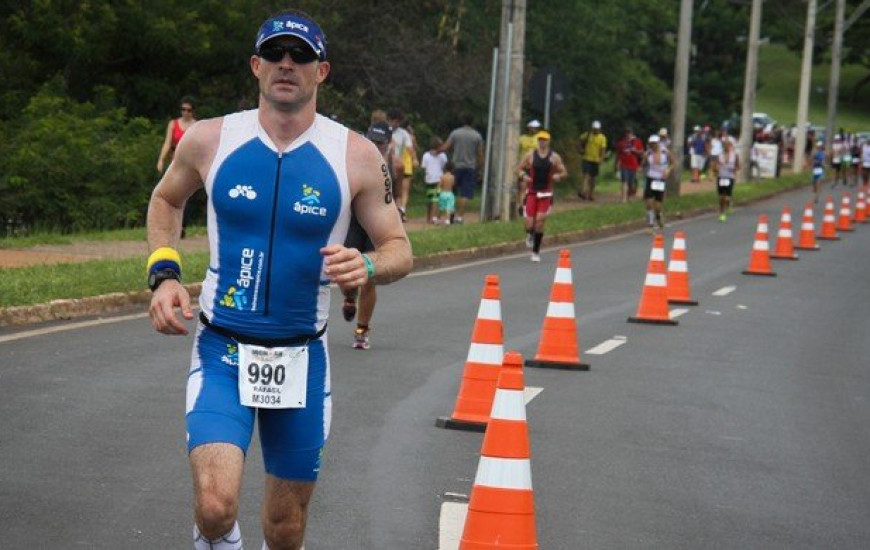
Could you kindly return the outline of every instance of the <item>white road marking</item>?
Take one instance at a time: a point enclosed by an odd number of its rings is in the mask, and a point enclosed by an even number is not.
[[[129,315],[97,319],[93,320],[61,325],[21,332],[4,336],[0,336],[0,343],[12,341],[31,337],[61,332],[94,326],[144,318],[148,317],[149,313],[138,313]]]
[[[713,292],[712,295],[717,296],[725,296],[735,291],[736,290],[736,286],[727,286],[722,288],[721,288]]]
[[[597,355],[602,355],[607,353],[628,342],[625,336],[616,336],[613,338],[605,341],[585,352],[586,354]]]
[[[524,387],[524,401],[527,406],[535,397],[536,397],[542,392],[544,388],[540,387]]]
[[[679,309],[674,309],[670,311],[670,319],[675,319],[683,315],[689,311],[689,309],[677,308]]]
[[[705,313],[712,315],[716,315],[718,316],[722,314],[721,311],[713,310],[706,310]]]
[[[441,508],[439,522],[439,550],[458,550],[467,514],[468,506],[467,502],[443,502]]]
[[[735,307],[738,309],[745,310],[749,308],[745,305],[739,304]]]

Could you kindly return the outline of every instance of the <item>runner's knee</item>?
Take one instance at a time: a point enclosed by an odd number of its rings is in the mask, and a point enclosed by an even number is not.
[[[238,504],[235,497],[215,491],[204,490],[197,497],[197,525],[202,535],[211,540],[219,538],[229,532],[233,527],[237,514]]]

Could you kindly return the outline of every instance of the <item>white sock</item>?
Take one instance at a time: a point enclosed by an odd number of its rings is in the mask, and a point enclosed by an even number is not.
[[[230,532],[215,540],[210,540],[203,536],[196,525],[194,525],[194,550],[242,550],[243,546],[240,530],[238,523],[236,522]]]

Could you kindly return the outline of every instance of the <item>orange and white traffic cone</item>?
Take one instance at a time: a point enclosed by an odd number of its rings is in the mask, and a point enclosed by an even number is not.
[[[790,208],[785,206],[782,212],[780,226],[778,231],[778,235],[774,251],[770,256],[776,259],[798,260],[799,258],[794,249],[793,240],[793,234],[792,230]]]
[[[522,366],[522,358],[518,352],[508,352],[504,359],[505,366],[500,374],[489,422],[484,438],[476,476],[472,486],[467,514],[459,546],[459,550],[477,550],[500,549],[533,550],[538,548],[530,459],[530,446],[523,391],[522,369],[508,366]]]
[[[667,301],[672,304],[693,305],[698,305],[697,301],[691,298],[690,283],[690,278],[687,261],[687,255],[685,234],[681,231],[677,231],[674,237],[670,259],[668,263],[667,276]]]
[[[769,251],[768,232],[768,219],[766,215],[762,214],[759,221],[748,268],[741,273],[748,275],[753,275],[776,276],[771,267]]]
[[[866,185],[864,190],[865,196],[865,218],[870,222],[870,185]]]
[[[813,206],[811,202],[807,202],[805,206],[803,218],[799,235],[799,241],[795,248],[802,250],[819,250],[820,248],[815,238],[814,217]]]
[[[636,315],[628,318],[628,322],[677,325],[677,321],[670,318],[667,293],[667,276],[665,270],[664,237],[660,234],[655,234],[654,240],[641,297]]]
[[[821,240],[839,240],[840,238],[837,233],[836,226],[836,222],[833,198],[828,195],[826,202],[821,229],[821,233],[817,236]]]
[[[534,358],[526,361],[526,366],[533,367],[588,371],[590,365],[580,362],[575,311],[570,250],[564,249],[560,252],[547,310],[542,329],[538,350]]]
[[[867,198],[863,190],[859,190],[857,197],[855,211],[853,215],[853,222],[858,223],[867,223],[868,219],[866,213],[867,206],[866,202]]]
[[[436,426],[444,428],[483,432],[486,428],[503,359],[503,327],[501,313],[499,279],[497,275],[487,275],[477,316],[474,326],[464,371],[454,410],[451,417],[441,417],[436,420]]]
[[[842,232],[852,232],[854,229],[851,224],[851,198],[849,194],[843,194],[842,199],[840,213],[838,220],[837,231]]]

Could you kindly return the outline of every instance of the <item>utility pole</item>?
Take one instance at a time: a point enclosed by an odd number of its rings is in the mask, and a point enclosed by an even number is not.
[[[836,0],[835,24],[831,58],[831,66],[829,82],[825,147],[826,151],[830,151],[837,114],[838,98],[843,35],[844,29],[845,0]]]
[[[803,173],[805,158],[805,147],[807,136],[807,123],[810,93],[813,51],[817,6],[817,0],[809,0],[808,4],[800,83],[797,116],[797,126],[794,138],[795,140],[793,166],[793,173]]]
[[[498,80],[494,113],[496,130],[493,137],[494,143],[486,144],[492,151],[494,174],[492,194],[495,198],[492,214],[503,221],[509,221],[511,214],[511,194],[515,186],[515,168],[518,161],[518,143],[522,102],[522,95],[526,6],[526,0],[502,0],[501,34],[500,38]]]
[[[672,107],[671,129],[673,137],[672,146],[675,163],[668,181],[668,194],[672,196],[680,196],[682,168],[686,138],[685,133],[685,124],[688,89],[688,82],[691,42],[692,28],[693,0],[681,0],[680,16],[674,78],[674,89]]]
[[[739,142],[741,165],[739,177],[740,181],[749,181],[751,174],[750,152],[753,142],[753,115],[755,107],[757,80],[757,70],[762,12],[762,0],[752,0],[749,34],[747,44],[747,55],[741,123],[741,129]]]

